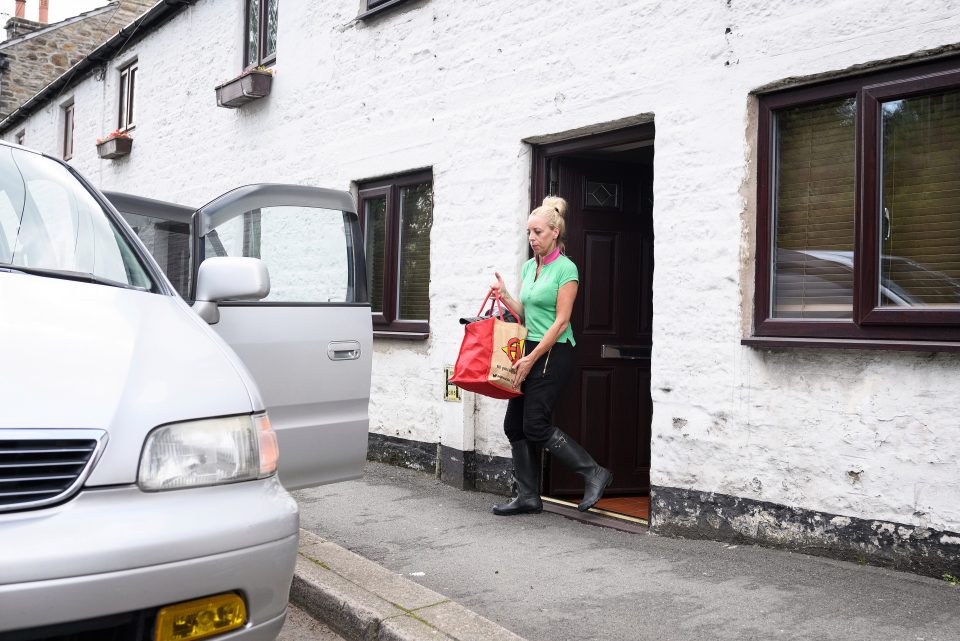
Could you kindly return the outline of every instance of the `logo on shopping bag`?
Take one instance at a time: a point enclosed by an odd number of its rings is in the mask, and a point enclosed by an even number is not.
[[[514,364],[523,356],[524,348],[524,339],[512,338],[508,341],[507,345],[501,348],[508,357],[511,363]]]

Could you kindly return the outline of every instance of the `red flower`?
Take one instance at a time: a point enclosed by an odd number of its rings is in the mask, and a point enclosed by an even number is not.
[[[98,138],[95,143],[99,145],[110,140],[117,138],[129,139],[131,137],[128,132],[117,129],[110,133],[106,136],[102,138]]]

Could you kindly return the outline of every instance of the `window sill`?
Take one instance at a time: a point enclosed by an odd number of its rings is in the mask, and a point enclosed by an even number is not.
[[[409,0],[389,0],[389,1],[377,6],[362,13],[357,16],[355,20],[365,20],[371,18],[392,8],[408,1]]]
[[[407,340],[424,340],[428,339],[430,335],[429,332],[405,332],[380,330],[382,331],[375,330],[373,333],[374,338]]]
[[[771,337],[752,336],[741,340],[742,345],[757,348],[789,348],[860,349],[935,352],[960,352],[960,342],[938,341],[872,340],[816,338]]]

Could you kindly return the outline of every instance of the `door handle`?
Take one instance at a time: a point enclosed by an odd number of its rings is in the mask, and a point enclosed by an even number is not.
[[[651,347],[640,345],[601,345],[601,358],[606,359],[645,360],[649,360],[651,356]]]
[[[355,360],[359,358],[361,354],[360,345],[358,341],[336,341],[328,343],[327,353],[330,360],[338,361],[341,360]]]

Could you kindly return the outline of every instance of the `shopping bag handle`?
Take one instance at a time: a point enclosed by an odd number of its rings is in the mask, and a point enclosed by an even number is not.
[[[500,295],[498,291],[491,287],[477,314],[478,318],[482,313],[488,302],[493,296],[494,302],[498,310],[498,317],[502,319],[503,317],[503,306],[516,318],[519,323],[520,317],[506,302]]]

